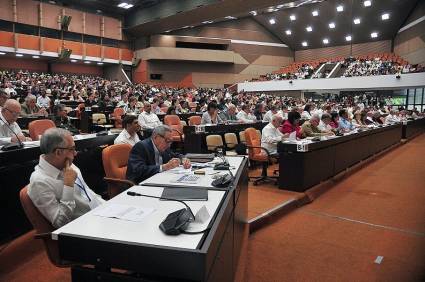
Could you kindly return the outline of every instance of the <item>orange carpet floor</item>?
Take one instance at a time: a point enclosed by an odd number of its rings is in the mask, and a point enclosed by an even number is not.
[[[300,208],[270,225],[251,234],[248,246],[248,253],[245,268],[244,281],[419,281],[425,281],[425,133],[408,143],[388,153],[339,183],[313,202]]]

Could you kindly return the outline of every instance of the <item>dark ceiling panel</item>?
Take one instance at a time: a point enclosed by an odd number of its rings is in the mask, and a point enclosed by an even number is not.
[[[329,0],[319,3],[305,5],[300,7],[282,10],[276,12],[258,15],[255,19],[293,49],[298,50],[350,44],[344,39],[348,35],[352,35],[352,43],[361,43],[365,42],[392,39],[418,1],[419,0],[372,0],[372,5],[368,7],[364,7],[363,0]],[[390,19],[382,21],[380,16],[384,13],[390,13]],[[344,8],[344,12],[337,12],[336,7],[341,4]],[[361,23],[356,26],[353,22],[353,18],[360,18]],[[371,32],[378,32],[378,38],[371,38]],[[328,25],[333,21],[335,24],[335,29],[330,29]],[[296,15],[296,21],[290,21],[290,15]],[[322,42],[325,37],[330,41],[327,45]],[[311,12],[315,10],[320,14],[314,17]],[[304,41],[308,42],[308,46],[304,47],[300,44]],[[273,18],[277,23],[273,25],[268,22]],[[311,26],[313,30],[307,33],[306,27]],[[285,33],[287,29],[291,30],[291,36]]]

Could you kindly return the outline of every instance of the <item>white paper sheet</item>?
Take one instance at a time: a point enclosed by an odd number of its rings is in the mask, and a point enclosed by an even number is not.
[[[109,203],[94,210],[93,213],[94,215],[102,217],[115,218],[123,220],[139,222],[141,221],[150,214],[154,211],[154,208],[149,208],[134,206],[118,204],[113,204]]]

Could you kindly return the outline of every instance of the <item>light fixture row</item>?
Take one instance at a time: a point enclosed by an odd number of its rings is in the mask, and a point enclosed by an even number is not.
[[[330,43],[330,42],[329,38],[323,38],[322,42],[326,45]],[[345,35],[345,40],[348,42],[352,41],[352,37],[351,35],[347,35],[346,37]],[[378,36],[378,32],[372,32],[371,34],[371,38],[377,38]],[[304,47],[306,47],[308,46],[308,42],[306,41],[304,41],[300,44]],[[285,32],[288,34],[288,32],[291,33],[290,29]]]

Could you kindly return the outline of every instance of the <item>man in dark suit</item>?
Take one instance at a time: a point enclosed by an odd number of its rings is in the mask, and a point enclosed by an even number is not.
[[[180,155],[172,152],[169,148],[172,142],[172,129],[164,124],[159,126],[155,127],[150,138],[140,141],[134,145],[130,153],[128,162],[126,175],[127,179],[132,181],[137,184],[157,173],[171,169],[172,169],[182,164],[184,168],[189,168],[191,165],[189,159],[182,159]]]

